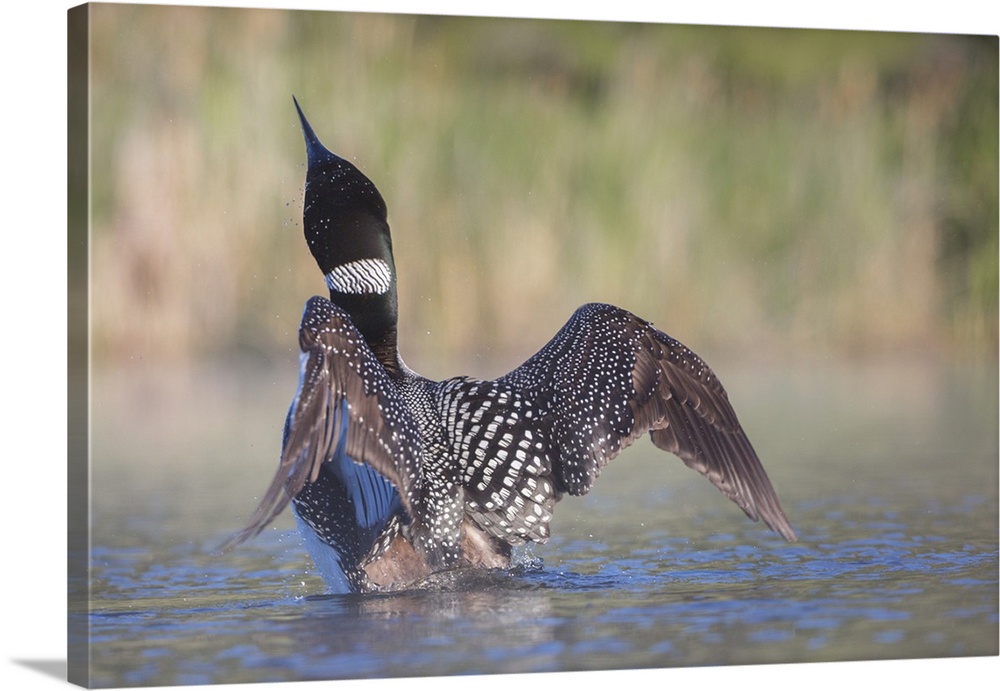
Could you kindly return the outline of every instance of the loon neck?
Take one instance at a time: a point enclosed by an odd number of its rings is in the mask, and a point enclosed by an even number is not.
[[[376,357],[392,378],[398,379],[407,369],[399,354],[396,342],[396,335],[393,331],[391,343],[387,342],[379,344],[370,344],[371,347]]]
[[[348,313],[355,327],[381,363],[390,374],[399,372],[402,368],[398,352],[397,301],[394,279],[388,291],[376,295],[370,294],[354,295],[330,289],[330,300]]]

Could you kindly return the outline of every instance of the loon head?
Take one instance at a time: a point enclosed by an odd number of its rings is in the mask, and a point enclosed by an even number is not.
[[[325,278],[331,301],[346,310],[361,333],[376,352],[394,353],[396,344],[397,308],[396,279],[386,205],[376,186],[351,163],[329,151],[318,139],[295,98],[293,98],[303,129],[308,160],[303,217],[305,237],[309,248]]]

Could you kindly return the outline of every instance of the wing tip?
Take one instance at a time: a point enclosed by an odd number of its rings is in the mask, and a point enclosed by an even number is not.
[[[249,540],[259,534],[265,526],[248,526],[241,530],[231,535],[225,540],[213,549],[212,553],[218,556],[224,555],[243,543]]]
[[[781,521],[776,521],[768,522],[769,527],[775,532],[782,536],[787,542],[792,543],[797,542],[799,538],[796,532],[783,516]]]

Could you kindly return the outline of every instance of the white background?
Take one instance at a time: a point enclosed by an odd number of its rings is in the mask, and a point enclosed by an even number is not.
[[[2,656],[0,674],[3,688],[19,690],[64,688],[66,683],[52,673],[66,657],[66,181],[66,12],[74,3],[45,0],[20,1],[5,6],[0,42],[3,95],[0,157],[3,167],[2,198],[6,221],[0,221],[2,288],[2,428],[7,450],[4,460],[2,542]],[[993,0],[955,0],[931,3],[844,0],[814,8],[802,2],[713,0],[666,4],[648,0],[582,1],[565,8],[553,0],[482,0],[465,3],[440,0],[212,2],[157,0],[156,4],[198,4],[313,9],[655,21],[677,23],[864,29],[951,33],[998,34],[998,4]],[[559,675],[572,684],[702,687],[838,688],[938,688],[952,684],[979,687],[997,680],[1000,658],[667,670]],[[337,682],[337,689],[465,689],[471,680],[461,679]],[[553,683],[553,676],[481,677],[473,682],[478,690]],[[313,681],[305,684],[227,685],[225,690],[305,690],[332,685]]]

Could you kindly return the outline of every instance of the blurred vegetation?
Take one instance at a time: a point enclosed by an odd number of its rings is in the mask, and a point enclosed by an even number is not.
[[[96,362],[247,355],[274,360],[297,348],[296,331],[303,300],[326,289],[300,235],[305,152],[290,96],[296,95],[324,143],[365,170],[387,198],[399,276],[403,352],[409,363],[429,374],[450,374],[473,358],[498,367],[514,365],[541,345],[582,301],[605,300],[633,310],[700,351],[732,350],[734,354],[958,352],[996,358],[998,302],[998,42],[986,37],[118,5],[91,5],[92,337]]]

